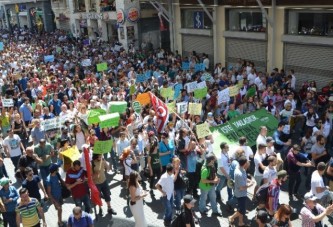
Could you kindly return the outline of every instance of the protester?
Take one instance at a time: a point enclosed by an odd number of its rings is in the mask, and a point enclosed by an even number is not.
[[[270,186],[269,187],[268,194],[268,198],[267,202],[266,207],[268,211],[269,215],[273,216],[277,210],[278,209],[279,201],[279,197],[281,189],[281,185],[287,180],[288,176],[286,171],[284,170],[282,170],[277,173],[277,179],[273,180]]]
[[[279,208],[273,218],[270,224],[275,227],[292,227],[291,220],[290,221],[290,216],[292,212],[292,207],[291,209],[290,205],[285,204],[281,204]]]
[[[82,208],[78,206],[77,206],[73,208],[73,213],[69,216],[67,224],[68,227],[94,227],[93,220],[93,219],[90,214],[85,212],[86,211],[82,211]]]
[[[0,186],[2,187],[0,191],[0,196],[1,200],[5,207],[5,212],[2,213],[3,215],[4,226],[7,226],[7,224],[11,227],[13,227],[20,226],[16,224],[16,215],[15,211],[18,199],[19,199],[19,195],[15,187],[9,184],[12,184],[8,178],[2,178],[0,181]]]

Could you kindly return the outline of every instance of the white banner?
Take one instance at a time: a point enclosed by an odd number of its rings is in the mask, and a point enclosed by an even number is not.
[[[227,88],[223,90],[218,92],[218,105],[219,105],[224,102],[228,102],[230,101],[229,88]]]
[[[14,106],[14,104],[13,99],[2,99],[2,103],[3,107],[10,107]]]

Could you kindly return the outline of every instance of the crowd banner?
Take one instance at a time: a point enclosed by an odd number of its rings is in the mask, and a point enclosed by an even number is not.
[[[136,83],[141,83],[146,81],[147,79],[146,80],[146,75],[144,74],[137,74],[136,77]]]
[[[132,104],[132,107],[135,112],[139,114],[140,114],[142,109],[141,105],[138,101],[134,101]]]
[[[83,60],[82,60],[81,64],[84,68],[85,67],[91,66],[91,60],[89,59],[85,59]]]
[[[239,89],[237,85],[229,87],[229,96],[232,97],[238,95],[239,91]]]
[[[4,49],[4,43],[2,42],[0,42],[0,51],[3,51]]]
[[[201,115],[202,111],[202,103],[189,103],[188,112],[189,114],[196,115]]]
[[[13,99],[2,99],[2,103],[3,107],[10,107],[14,106],[14,104]]]
[[[201,88],[194,90],[194,97],[197,99],[202,99],[206,97],[207,95],[207,87],[202,87],[204,88]]]
[[[224,102],[228,102],[230,101],[229,88],[227,88],[223,90],[218,92],[218,105],[219,105]]]
[[[212,134],[209,128],[209,126],[207,122],[205,122],[205,123],[197,125],[196,126],[196,132],[199,139],[203,138]]]
[[[62,152],[60,152],[62,155],[68,158],[73,162],[77,160],[81,157],[81,155],[77,147],[78,146],[73,146],[71,147],[66,150]]]
[[[186,113],[187,112],[188,104],[187,102],[179,102],[181,103],[177,103],[177,113],[181,115],[182,114]]]
[[[91,124],[96,124],[100,122],[99,117],[101,115],[103,115],[107,113],[104,110],[100,109],[91,109],[88,114],[88,122],[89,126]]]
[[[268,130],[268,136],[271,136],[276,129],[278,124],[278,120],[271,114],[264,109],[261,109],[254,112],[246,114],[240,115],[238,117],[234,118],[222,125],[210,127],[210,131],[212,132],[214,140],[213,149],[214,147],[215,154],[219,154],[220,150],[219,146],[221,142],[225,142],[229,144],[230,148],[234,148],[236,147],[241,136],[245,136],[247,139],[247,145],[252,146],[256,144],[256,140],[258,135],[260,131],[260,126],[266,126]]]
[[[99,72],[104,71],[108,69],[107,64],[106,62],[98,64],[97,65],[97,71]]]
[[[117,126],[119,125],[120,117],[119,113],[110,113],[112,114],[101,115],[97,118],[99,118],[99,127],[101,128],[105,128]]]
[[[93,151],[94,154],[101,154],[108,153],[110,152],[113,145],[113,140],[101,141],[97,140],[96,142],[95,140]]]
[[[44,61],[45,63],[50,62],[54,62],[55,58],[54,59],[54,55],[47,55],[45,56],[44,57]]]
[[[47,131],[55,129],[60,128],[62,124],[59,118],[50,118],[52,119],[48,119],[41,121],[41,126],[44,131]]]
[[[197,87],[197,83],[195,80],[194,82],[186,83],[185,86],[186,88],[188,93],[193,92]]]
[[[166,105],[170,113],[176,113],[176,106],[175,108],[176,104],[176,101],[172,101],[174,102],[168,103]]]
[[[163,98],[171,100],[174,98],[174,90],[173,92],[172,87],[167,87],[169,88],[161,88],[160,93]]]
[[[149,103],[151,102],[149,93],[145,92],[147,93],[138,94],[137,99],[136,97],[136,101],[140,102],[142,106],[143,105],[151,104]]]
[[[182,62],[182,70],[189,70],[190,68],[190,63],[188,62]]]
[[[196,64],[195,65],[195,72],[201,71],[205,71],[205,65],[202,63],[198,63]]]
[[[112,113],[125,113],[127,108],[127,102],[123,101],[111,101],[113,102],[109,102],[110,106],[109,112]]]

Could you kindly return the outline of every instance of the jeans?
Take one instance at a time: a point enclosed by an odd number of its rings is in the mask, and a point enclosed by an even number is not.
[[[47,185],[46,182],[46,180],[49,174],[50,174],[49,167],[51,166],[39,166],[40,170],[40,174],[43,181],[43,185]]]
[[[161,170],[159,167],[155,169],[153,168],[152,170],[153,174],[154,175],[150,176],[149,182],[150,186],[150,189],[154,189],[155,185],[154,183],[155,181],[155,177],[159,180],[161,176]]]
[[[18,167],[18,163],[21,156],[21,155],[13,157],[10,158],[15,168],[15,173],[17,171]]]
[[[181,201],[185,194],[185,188],[180,188],[182,189],[176,189],[174,190],[175,194],[174,202],[176,209],[176,210],[180,210],[181,208]]]
[[[73,198],[74,201],[76,206],[78,206],[82,207],[82,203],[83,203],[85,208],[85,212],[90,213],[91,211],[91,205],[89,195],[87,194],[80,198]]]
[[[223,187],[227,186],[227,182],[227,178],[223,175],[221,175],[217,174],[218,178],[219,176],[220,181],[218,185],[217,185],[215,190],[216,190],[217,195],[220,195],[220,191],[221,191]],[[229,200],[231,200],[232,196],[232,189],[228,187],[227,187],[228,199]]]
[[[289,173],[289,177],[288,190],[289,196],[293,196],[292,195],[297,193],[300,185],[301,181],[300,173]]]
[[[188,194],[194,195],[194,196],[198,195],[197,189],[198,187],[198,179],[197,181],[198,177],[197,179],[196,174],[195,172],[189,172],[187,173],[188,179]]]
[[[8,227],[6,226],[9,225],[9,227],[17,227],[16,222],[16,212],[12,211],[13,212],[6,212],[2,213],[4,221],[4,227]]]
[[[163,196],[165,197],[162,197],[163,204],[165,208],[165,212],[164,221],[167,222],[171,222],[172,220],[173,208],[172,210],[173,206],[173,197],[172,195],[169,201],[167,198],[167,196]]]
[[[216,196],[215,187],[213,186],[208,190],[202,190],[201,188],[201,193],[199,201],[199,211],[202,212],[206,212],[206,205],[207,197],[208,195],[209,199],[212,209],[213,213],[217,213],[219,212],[217,207]]]
[[[119,162],[118,157],[115,152],[113,148],[111,150],[111,157],[113,168],[113,169],[115,172],[118,168],[118,164]]]

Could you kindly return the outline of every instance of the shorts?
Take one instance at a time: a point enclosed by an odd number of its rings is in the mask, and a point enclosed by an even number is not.
[[[59,205],[63,205],[64,204],[63,199],[60,195],[60,197],[57,197],[53,196],[54,200],[56,200],[56,201]],[[55,209],[57,210],[56,207]]]
[[[104,182],[100,184],[96,184],[96,186],[98,189],[100,193],[103,197],[106,202],[110,202],[111,200],[111,195],[110,188],[106,180]]]
[[[262,180],[263,180],[263,176],[254,176],[256,183],[256,184],[258,187],[261,186]]]
[[[238,203],[237,208],[238,212],[243,215],[247,214],[246,213],[246,203],[247,197],[241,197],[237,198]]]

